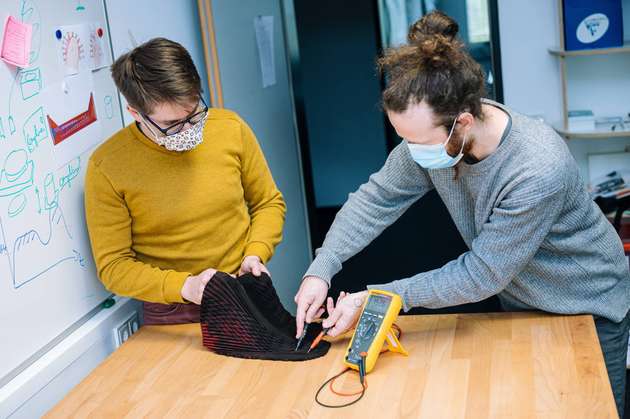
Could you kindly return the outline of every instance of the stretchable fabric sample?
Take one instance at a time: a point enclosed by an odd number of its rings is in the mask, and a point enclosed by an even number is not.
[[[323,341],[309,353],[306,353],[311,343],[321,331],[321,324],[311,324],[299,350],[295,351],[296,339],[296,328],[295,317],[285,310],[280,301],[269,276],[263,273],[258,277],[248,274],[235,278],[218,271],[205,287],[201,305],[201,326],[204,346],[216,353],[223,355],[244,358],[291,361],[299,361],[317,358],[327,354],[331,343]]]

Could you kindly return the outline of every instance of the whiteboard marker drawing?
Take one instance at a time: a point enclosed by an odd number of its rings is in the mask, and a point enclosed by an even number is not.
[[[18,194],[33,186],[34,182],[34,170],[35,166],[33,160],[29,159],[28,154],[25,149],[17,149],[10,152],[5,159],[3,166],[0,172],[0,197],[11,196]]]
[[[48,132],[47,122],[44,116],[43,107],[40,107],[28,117],[25,122],[22,130],[25,143],[28,151],[32,153],[39,145],[43,141],[49,137]]]
[[[69,242],[72,238],[61,208],[57,206],[48,212],[48,234],[43,235],[35,229],[31,229],[19,235],[12,241],[10,246],[6,235],[2,218],[0,216],[0,232],[2,236],[0,240],[0,254],[4,254],[8,259],[13,288],[18,289],[43,275],[64,262],[73,261],[81,265],[85,265],[84,258],[74,248],[70,254],[60,256],[54,252],[42,251],[48,249],[53,250],[60,240]]]

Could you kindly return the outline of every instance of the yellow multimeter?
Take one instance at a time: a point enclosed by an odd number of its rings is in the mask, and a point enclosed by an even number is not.
[[[380,290],[370,290],[346,353],[344,363],[348,366],[365,374],[369,373],[373,368],[386,340],[388,350],[408,355],[407,351],[401,345],[396,335],[391,329],[393,324],[397,317],[402,306],[402,299],[396,294]]]

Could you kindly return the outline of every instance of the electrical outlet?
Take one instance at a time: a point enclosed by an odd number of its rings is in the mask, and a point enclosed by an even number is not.
[[[128,340],[130,336],[138,330],[139,326],[139,321],[138,314],[139,313],[135,312],[122,322],[113,330],[116,347],[118,347],[127,340]]]
[[[135,333],[139,328],[139,323],[137,313],[129,322],[129,323],[131,334]]]
[[[116,343],[116,347],[118,347],[128,339],[131,333],[128,322],[124,320],[124,322],[117,326],[114,330],[114,336]]]

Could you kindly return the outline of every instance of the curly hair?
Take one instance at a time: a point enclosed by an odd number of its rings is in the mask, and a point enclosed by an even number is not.
[[[460,27],[452,18],[439,11],[433,11],[423,17],[411,26],[408,35],[408,44],[387,50],[377,61],[379,71],[387,75],[387,85],[382,96],[382,105],[385,110],[398,113],[403,112],[411,105],[425,101],[435,113],[437,126],[442,125],[448,130],[456,117],[463,112],[469,112],[476,118],[483,119],[481,100],[485,95],[485,80],[482,68],[467,52],[462,41],[457,36]]]

